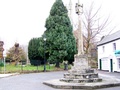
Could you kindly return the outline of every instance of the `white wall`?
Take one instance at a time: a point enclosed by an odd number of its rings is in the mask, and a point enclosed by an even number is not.
[[[98,45],[98,69],[101,69],[99,67],[100,67],[99,63],[99,59],[103,60],[102,61],[102,65],[103,64],[102,70],[107,70],[107,68],[110,72],[110,59],[113,59],[113,71],[120,71],[120,69],[118,67],[118,63],[117,58],[114,53],[113,48],[113,43],[116,43],[116,50],[120,50],[120,40],[117,40],[112,42],[99,46]],[[104,53],[103,50],[103,45],[104,47]],[[107,59],[109,60],[104,60]],[[104,61],[104,65],[103,63]],[[105,68],[105,66],[106,66],[106,67]]]

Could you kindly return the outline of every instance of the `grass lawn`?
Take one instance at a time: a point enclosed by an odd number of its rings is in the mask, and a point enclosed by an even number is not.
[[[27,73],[31,72],[29,73],[34,72],[42,72],[44,69],[44,65],[37,66],[27,65],[23,65],[25,66],[20,65],[14,66],[15,65],[6,64],[5,67],[5,73],[17,73],[15,72],[22,73]],[[46,71],[53,71],[64,70],[64,67],[61,63],[60,68],[56,68],[54,64],[52,65],[46,65]],[[4,73],[4,67],[0,67],[0,73]]]

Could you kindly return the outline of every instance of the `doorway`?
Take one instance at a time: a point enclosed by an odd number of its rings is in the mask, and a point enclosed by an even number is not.
[[[113,72],[113,59],[110,59],[110,72]]]

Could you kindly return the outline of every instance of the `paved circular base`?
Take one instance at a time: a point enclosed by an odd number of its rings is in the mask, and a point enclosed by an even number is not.
[[[114,79],[114,80],[110,78],[106,78],[108,79],[103,79],[103,81],[101,82],[87,83],[69,83],[61,81],[58,79],[51,80],[47,81],[44,81],[43,84],[50,86],[54,88],[61,89],[93,89],[104,88],[111,87],[120,86],[120,80],[118,79]]]

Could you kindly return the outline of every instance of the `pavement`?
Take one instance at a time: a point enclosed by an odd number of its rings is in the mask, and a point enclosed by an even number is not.
[[[104,88],[111,87],[120,86],[120,73],[113,73],[101,71],[98,71],[99,75],[99,77],[103,79],[103,81],[102,82],[92,83],[68,83],[59,81],[60,78],[51,78],[50,80],[50,78],[43,81],[41,82],[44,84],[47,86],[48,86],[58,89],[73,89],[71,90],[76,89],[89,89],[89,90],[93,89],[91,90],[95,89]],[[12,76],[19,75],[19,73],[11,73],[9,74],[0,74],[0,78],[3,78]],[[47,74],[47,73],[48,72],[44,73]],[[48,77],[48,76],[49,75],[45,76]],[[42,72],[41,74],[43,74]],[[44,87],[45,89],[45,86]]]
[[[120,86],[120,79],[115,77],[116,76],[109,75],[111,74],[105,74],[110,72],[100,72],[99,70],[98,74],[99,72],[99,78],[102,78],[102,82],[98,82],[88,83],[69,83],[58,80],[60,79],[56,79],[45,81],[44,80],[43,84],[50,86],[57,89],[95,89],[106,88],[111,87]]]
[[[1,78],[12,76],[20,74],[18,73],[11,73],[9,74],[0,74],[0,78]]]

